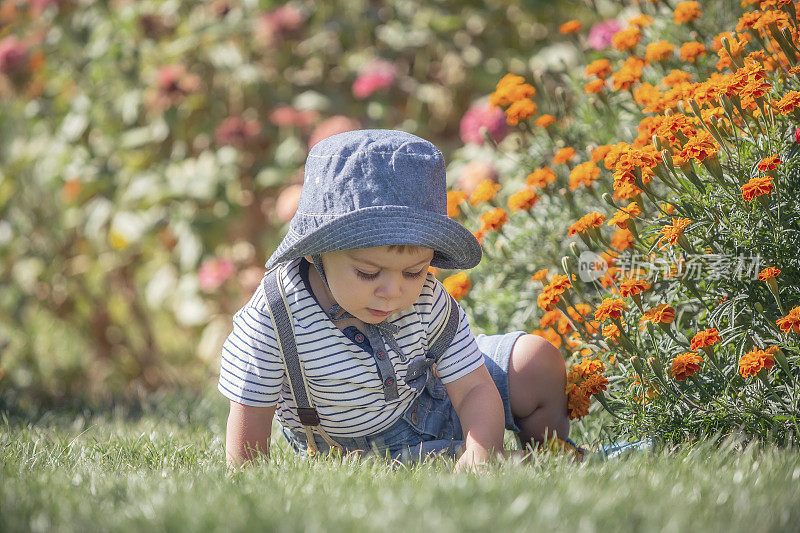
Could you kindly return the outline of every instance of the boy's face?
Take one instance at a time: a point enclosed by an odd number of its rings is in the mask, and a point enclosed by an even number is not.
[[[387,246],[374,248],[346,250],[322,254],[322,263],[332,295],[338,304],[345,310],[365,323],[378,323],[384,320],[391,314],[405,309],[413,304],[420,295],[433,254],[433,249],[417,247],[407,247],[402,251],[392,250]]]

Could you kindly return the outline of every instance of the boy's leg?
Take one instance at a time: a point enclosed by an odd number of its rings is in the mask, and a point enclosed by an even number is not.
[[[554,346],[545,339],[537,335],[525,334],[518,338],[512,349],[508,366],[509,401],[515,421],[520,430],[519,437],[524,444],[534,440],[541,443],[546,435],[548,439],[556,435],[559,439],[566,440],[569,433],[569,420],[567,414],[567,401],[565,393],[566,379],[566,368],[563,356]]]

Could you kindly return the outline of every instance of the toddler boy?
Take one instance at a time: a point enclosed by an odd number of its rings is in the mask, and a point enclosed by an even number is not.
[[[225,442],[229,464],[240,464],[269,449],[271,423],[276,413],[284,435],[299,454],[336,447],[346,451],[362,450],[413,458],[440,451],[458,457],[456,469],[478,466],[503,450],[503,428],[515,431],[523,443],[556,435],[565,440],[569,431],[565,393],[566,374],[563,356],[543,338],[518,332],[474,338],[462,309],[428,270],[429,266],[447,269],[470,269],[480,262],[481,246],[468,230],[447,216],[444,157],[433,144],[409,133],[387,130],[362,130],[335,135],[316,144],[308,156],[299,204],[286,236],[266,265],[268,271],[252,298],[234,315],[233,330],[223,346],[218,390],[231,401]]]

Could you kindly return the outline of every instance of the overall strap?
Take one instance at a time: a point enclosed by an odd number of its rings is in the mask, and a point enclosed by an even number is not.
[[[296,403],[299,419],[305,430],[309,455],[313,456],[318,452],[313,433],[315,428],[332,448],[340,448],[321,427],[319,416],[310,397],[307,393],[306,378],[296,345],[291,313],[283,285],[280,280],[281,267],[277,267],[266,275],[264,281],[264,286],[270,317],[274,326],[279,348],[289,380],[291,391]]]
[[[445,316],[434,333],[432,338],[429,342],[428,352],[427,357],[433,360],[434,364],[438,362],[452,342],[458,329],[460,316],[459,315],[458,305],[453,297],[445,292],[449,304],[445,312]]]

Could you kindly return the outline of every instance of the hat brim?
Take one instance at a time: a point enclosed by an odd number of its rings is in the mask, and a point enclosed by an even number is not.
[[[431,248],[435,252],[430,266],[445,269],[471,269],[480,262],[482,254],[481,245],[472,233],[459,223],[443,215],[402,206],[375,206],[352,211],[318,227],[306,235],[299,235],[290,227],[288,233],[265,265],[268,269],[276,265],[304,256],[348,249],[359,249],[402,244]]]

